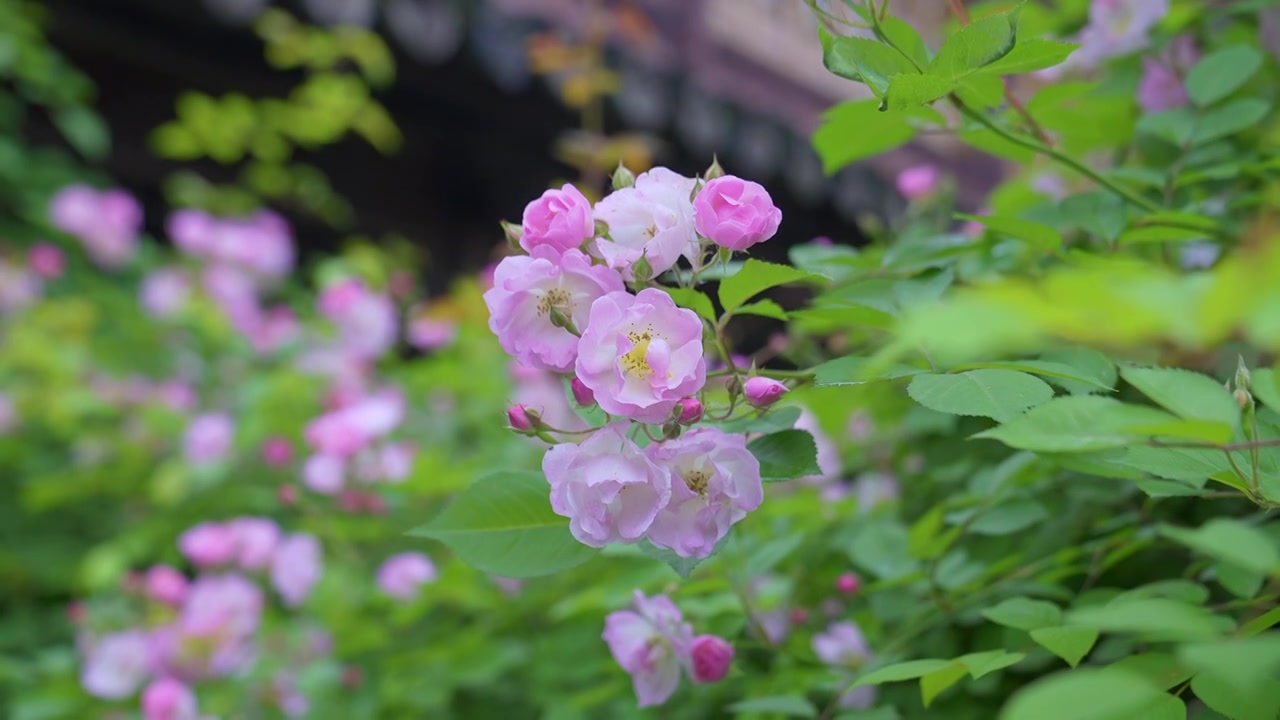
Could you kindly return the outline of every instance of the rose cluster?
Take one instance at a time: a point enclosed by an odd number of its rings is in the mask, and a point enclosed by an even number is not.
[[[553,433],[576,441],[555,443],[543,458],[553,511],[570,519],[571,532],[580,542],[592,546],[648,540],[683,557],[707,557],[732,526],[764,500],[758,460],[746,448],[745,438],[710,426],[691,427],[701,422],[708,364],[703,338],[710,330],[695,312],[678,306],[659,282],[670,271],[696,272],[774,236],[782,216],[763,186],[721,172],[716,164],[705,179],[688,178],[660,166],[634,177],[622,167],[614,177],[615,191],[594,205],[572,184],[548,191],[525,208],[521,227],[508,226],[508,235],[525,253],[504,258],[494,270],[492,286],[485,294],[492,330],[519,365],[516,377],[567,376],[578,405],[597,405],[608,420],[594,429],[555,402],[541,408],[521,403],[510,410],[512,428],[554,443]],[[752,404],[768,405],[786,388],[765,378],[752,378],[742,390]],[[662,426],[662,438],[642,447],[638,433],[652,439],[648,425]]]

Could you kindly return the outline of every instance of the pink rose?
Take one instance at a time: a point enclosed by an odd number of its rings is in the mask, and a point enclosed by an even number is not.
[[[344,460],[334,455],[317,454],[308,458],[303,467],[303,484],[314,492],[329,495],[334,494],[341,490],[345,482],[345,465]]]
[[[720,246],[733,251],[743,251],[758,243],[769,240],[776,234],[782,218],[781,211],[776,207],[767,191],[760,184],[730,175],[726,175],[710,181],[702,188],[694,202],[696,226],[698,233]]]
[[[391,597],[402,600],[411,600],[416,596],[420,585],[436,580],[437,574],[435,566],[424,554],[413,552],[407,552],[390,557],[382,564],[377,572],[377,584],[382,591]]]
[[[287,438],[277,436],[265,439],[260,450],[263,461],[269,466],[277,468],[284,467],[290,464],[293,458],[293,446]]]
[[[277,546],[271,564],[271,581],[286,606],[295,607],[303,603],[316,583],[320,580],[323,570],[320,545],[313,536],[299,533],[291,535]]]
[[[528,204],[523,213],[521,247],[531,253],[537,248],[546,247],[558,254],[571,249],[577,249],[595,234],[591,203],[574,185],[566,184],[560,190],[548,189],[537,199]]]
[[[592,304],[588,322],[578,345],[578,356],[575,368],[576,375],[592,391],[599,406],[608,413],[648,423],[660,423],[669,418],[680,400],[701,390],[705,382],[706,368],[702,344],[703,324],[693,311],[677,307],[669,295],[661,290],[649,288],[634,296],[624,292],[614,292],[602,297]]]
[[[0,312],[8,313],[19,310],[31,305],[40,298],[43,287],[40,278],[26,267],[13,264],[0,260]]]
[[[544,456],[543,469],[549,481],[551,506],[554,512],[570,519],[570,532],[583,544],[598,547],[617,542],[633,542],[642,538],[673,493],[670,472],[654,463],[624,434],[629,426],[624,422],[613,422],[596,432],[580,445],[569,443],[554,446]]]
[[[106,699],[122,699],[131,696],[151,672],[152,664],[151,650],[146,632],[140,630],[127,630],[102,637],[91,644],[83,665],[81,676],[81,684],[90,695]]]
[[[458,325],[454,322],[426,316],[418,316],[410,319],[406,331],[407,340],[414,348],[425,351],[438,349],[446,347],[453,343],[458,334]]]
[[[897,177],[895,183],[897,190],[901,195],[909,200],[916,200],[929,195],[937,188],[940,180],[940,174],[938,168],[929,164],[923,164],[910,167],[902,171]]]
[[[598,203],[595,209],[595,219],[608,226],[608,234],[593,243],[593,253],[603,259],[609,267],[619,270],[627,281],[635,279],[632,266],[642,258],[646,259],[653,277],[673,267],[683,254],[693,262],[700,260],[693,218],[693,204],[690,198],[696,182],[661,166],[637,176],[634,186],[613,192]]]
[[[554,373],[534,368],[529,368],[518,363],[512,363],[511,371],[515,384],[511,399],[525,410],[532,410],[549,426],[568,431],[586,430],[590,425],[578,415],[568,400],[561,378]],[[532,429],[531,421],[526,428],[516,428],[526,430]],[[524,417],[527,421],[529,417],[526,411]]]
[[[61,276],[65,271],[65,258],[61,249],[57,246],[50,243],[37,243],[31,247],[28,256],[28,266],[35,274],[44,279],[55,279]]]
[[[197,720],[198,716],[196,698],[191,689],[177,680],[170,678],[162,678],[151,683],[143,692],[141,703],[144,720]]]
[[[161,318],[170,317],[182,311],[189,301],[191,293],[191,285],[185,273],[177,268],[161,268],[150,273],[145,277],[140,287],[139,294],[140,303],[144,311],[153,317]]]
[[[184,453],[189,462],[199,465],[215,463],[224,459],[231,449],[234,438],[235,426],[230,416],[224,413],[208,413],[196,417],[188,425],[184,440]]]
[[[716,682],[724,678],[730,668],[734,655],[733,646],[723,639],[713,635],[702,635],[695,638],[691,646],[691,657],[692,679],[698,683],[709,683]]]
[[[145,578],[145,589],[147,596],[159,602],[171,605],[181,605],[186,595],[188,587],[188,580],[184,575],[172,567],[164,565],[158,565],[149,569]]]
[[[867,641],[858,625],[850,621],[833,623],[826,630],[815,635],[812,640],[812,649],[819,659],[830,665],[848,668],[861,668],[872,658]],[[838,700],[841,707],[863,709],[875,704],[876,690],[874,686],[861,686],[847,692]]]
[[[656,464],[670,472],[672,484],[670,501],[656,514],[647,536],[656,545],[670,549],[682,557],[708,557],[733,525],[759,506],[763,500],[763,488],[758,460],[747,450],[745,436],[738,434],[728,434],[714,427],[702,427],[675,439],[653,444],[644,449],[646,456]]]
[[[494,287],[483,295],[490,314],[489,327],[498,337],[503,348],[525,365],[567,373],[574,365],[579,339],[567,329],[553,325],[553,315],[563,316],[580,330],[586,325],[590,308],[595,300],[611,292],[621,292],[624,287],[621,277],[613,270],[591,265],[589,259],[578,250],[567,250],[557,258],[549,250],[537,249],[531,257],[515,256],[503,259],[495,273]]]
[[[279,527],[270,519],[258,517],[242,517],[230,521],[227,525],[232,536],[235,547],[236,559],[242,569],[249,570],[256,570],[265,568],[269,565],[281,535]]]
[[[664,595],[649,598],[635,591],[635,612],[627,610],[613,612],[607,616],[602,637],[608,645],[611,654],[620,667],[631,675],[639,707],[647,707],[662,704],[673,694],[679,684],[682,666],[687,662],[694,640],[691,627],[685,622],[678,608]]]
[[[360,280],[348,279],[325,288],[318,297],[318,310],[336,326],[340,340],[345,349],[362,358],[379,358],[395,344],[399,328],[396,307],[390,298],[385,295],[371,291]]]
[[[212,566],[229,562],[235,557],[235,539],[230,529],[225,525],[209,522],[205,522],[190,528],[181,535],[178,542],[180,551],[193,563],[199,566]]]
[[[389,433],[397,427],[403,419],[405,410],[403,397],[395,390],[385,390],[363,397],[346,406],[329,412],[311,421],[304,430],[304,436],[309,446],[319,453],[343,458],[354,454],[374,440]]]
[[[135,254],[142,225],[142,209],[135,199],[123,190],[99,191],[87,185],[77,184],[65,187],[52,198],[50,204],[50,220],[56,228],[79,239],[92,260],[101,267],[112,269],[124,266]]]

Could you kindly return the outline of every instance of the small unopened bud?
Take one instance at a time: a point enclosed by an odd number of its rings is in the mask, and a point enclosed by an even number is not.
[[[342,684],[348,688],[354,688],[359,686],[363,683],[364,675],[362,668],[354,665],[349,665],[343,668],[341,679]]]
[[[277,493],[277,498],[282,505],[289,506],[296,504],[298,497],[298,491],[296,486],[289,484],[279,486]]]
[[[1241,388],[1237,388],[1234,392],[1234,397],[1239,408],[1243,410],[1249,407],[1252,402],[1252,397],[1248,390]]]
[[[726,676],[731,666],[734,655],[734,649],[728,642],[721,638],[713,635],[702,635],[695,638],[690,648],[693,672],[693,680],[697,683],[710,683],[719,681]]]
[[[611,177],[612,186],[614,190],[619,190],[633,186],[635,182],[635,175],[620,162]]]
[[[741,381],[737,375],[731,375],[726,383],[726,390],[731,398],[736,396],[741,393],[743,388]]]
[[[861,581],[858,575],[852,572],[843,574],[836,579],[836,588],[839,593],[846,595],[854,595],[861,589]]]
[[[795,607],[790,612],[790,619],[792,624],[800,625],[806,623],[808,620],[809,615],[807,609],[800,607]]]
[[[756,376],[748,379],[744,384],[743,389],[745,397],[750,404],[756,407],[767,407],[776,402],[788,389],[783,383],[763,376]]]
[[[678,438],[681,435],[682,429],[681,425],[674,419],[663,424],[662,428],[663,432],[663,440],[670,440]]]
[[[578,405],[588,407],[595,404],[594,392],[589,388],[578,378],[574,377],[571,381],[571,390],[574,398]]]
[[[580,333],[569,316],[563,310],[555,306],[551,306],[549,314],[550,323],[555,327],[564,329],[576,336],[580,336]]]
[[[1247,391],[1251,390],[1251,374],[1242,356],[1238,356],[1238,364],[1235,379],[1235,386],[1237,390],[1242,389]]]
[[[514,405],[508,409],[507,414],[511,429],[524,434],[532,434],[534,431],[535,423],[538,417],[536,412],[524,405]]]
[[[725,176],[725,172],[721,165],[718,162],[718,157],[713,155],[713,161],[704,174],[704,180],[709,182],[710,181]]]
[[[676,404],[677,419],[680,424],[685,425],[691,425],[700,421],[704,415],[704,406],[697,398],[689,397],[681,400]]]
[[[520,245],[520,241],[523,235],[523,230],[522,226],[503,221],[499,223],[507,240],[512,247],[519,249]]]
[[[632,264],[631,268],[635,282],[644,282],[650,279],[653,274],[652,267],[646,256],[641,256],[636,262]]]

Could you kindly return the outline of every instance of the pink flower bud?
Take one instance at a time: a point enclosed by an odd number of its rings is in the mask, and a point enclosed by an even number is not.
[[[190,561],[199,566],[219,565],[230,561],[235,554],[235,538],[229,527],[215,523],[202,523],[186,531],[179,539],[179,548]]]
[[[712,635],[701,635],[694,639],[690,651],[693,670],[693,681],[700,683],[712,683],[720,680],[727,674],[734,656],[734,649],[728,642],[719,637]]]
[[[571,390],[576,402],[581,406],[588,407],[595,404],[594,392],[575,376],[571,382]]]
[[[791,623],[797,625],[803,624],[807,622],[809,615],[807,609],[798,607],[792,609],[790,612]]]
[[[154,600],[171,605],[180,605],[186,596],[188,585],[188,579],[178,571],[170,566],[159,565],[151,568],[146,575],[145,582],[145,590],[147,595]]]
[[[925,164],[911,167],[904,170],[899,174],[896,180],[896,186],[899,192],[909,200],[919,199],[933,192],[939,183],[940,175],[938,169],[932,165]]]
[[[171,678],[162,678],[151,683],[142,694],[141,703],[144,720],[195,720],[197,716],[196,696],[188,687],[179,681]]]
[[[531,433],[534,427],[533,422],[528,413],[528,408],[523,405],[513,405],[507,412],[509,422],[512,429],[524,433]]]
[[[296,486],[289,484],[279,486],[277,493],[278,500],[282,505],[289,506],[296,504],[298,497],[298,491]]]
[[[841,575],[836,582],[836,589],[841,593],[845,595],[853,595],[857,593],[861,587],[861,580],[857,574],[850,572]]]
[[[683,425],[691,425],[698,422],[703,418],[704,412],[704,406],[699,400],[693,397],[689,397],[681,400],[676,404],[679,411],[678,422]]]
[[[755,407],[766,407],[773,404],[784,394],[789,390],[782,382],[761,376],[747,379],[743,386],[743,390],[748,402]]]
[[[272,437],[265,440],[262,445],[261,450],[263,461],[270,466],[278,468],[286,466],[291,462],[293,455],[293,448],[289,441],[282,437]]]
[[[60,248],[50,243],[38,243],[29,250],[28,263],[31,270],[37,275],[45,279],[53,279],[62,275],[65,270],[65,257]]]

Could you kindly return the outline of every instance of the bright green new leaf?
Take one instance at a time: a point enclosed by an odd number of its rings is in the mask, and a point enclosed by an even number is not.
[[[1028,631],[1043,627],[1057,626],[1061,623],[1062,611],[1058,606],[1050,602],[1022,597],[1008,598],[996,605],[982,611],[982,615],[996,624],[1021,630]]]
[[[877,97],[883,96],[888,88],[892,77],[904,74],[920,74],[919,70],[903,55],[886,44],[878,40],[862,37],[834,36],[821,27],[819,33],[823,51],[823,61],[828,70],[839,76],[866,84]]]
[[[1143,406],[1127,404],[1109,398],[1094,396],[1073,396],[1056,398],[1036,407],[1007,423],[973,436],[997,440],[1015,448],[1043,452],[1085,452],[1129,445],[1135,442],[1138,434],[1130,430],[1136,426],[1151,425],[1173,421],[1173,417],[1162,411]]]
[[[1280,607],[1276,607],[1242,625],[1237,634],[1240,637],[1252,637],[1280,623]]]
[[[891,15],[886,15],[880,23],[880,27],[891,46],[898,48],[917,66],[922,70],[928,66],[930,61],[928,48],[920,35],[911,24]]]
[[[922,659],[903,662],[881,667],[858,679],[856,686],[873,685],[915,679],[949,666],[953,661],[937,659]]]
[[[1201,59],[1192,69],[1186,78],[1186,88],[1189,96],[1194,103],[1202,107],[1210,105],[1226,97],[1249,81],[1261,66],[1263,57],[1254,46],[1240,44],[1219,49]]]
[[[1099,634],[1096,629],[1081,627],[1044,627],[1031,630],[1030,635],[1032,639],[1065,661],[1073,668],[1087,655],[1097,641]]]
[[[789,429],[768,434],[751,441],[747,447],[760,463],[762,479],[767,482],[789,480],[805,476],[822,474],[817,462],[817,449],[812,435],[804,430]]]
[[[962,28],[946,40],[928,68],[928,74],[954,81],[994,63],[1009,54],[1015,46],[1018,12],[1017,8],[1009,12],[994,14],[977,20]]]
[[[1012,75],[1032,72],[1056,66],[1065,61],[1070,54],[1080,47],[1076,44],[1035,38],[1022,39],[1003,57],[983,67],[980,72],[1002,75]]]
[[[924,374],[915,376],[908,387],[908,394],[921,405],[937,411],[960,415],[990,417],[1002,422],[1013,419],[1027,410],[1053,398],[1053,389],[1042,380],[1027,374],[1008,370],[980,369],[956,374]]]
[[[1160,533],[1168,538],[1218,560],[1232,563],[1243,569],[1269,575],[1280,572],[1280,550],[1270,535],[1241,521],[1228,518],[1213,518],[1198,528],[1180,528],[1166,525],[1160,526]]]
[[[410,535],[438,540],[446,544],[467,563],[485,572],[507,577],[524,578],[548,574],[578,565],[592,558],[598,551],[578,542],[569,532],[568,519],[555,514],[550,508],[548,483],[540,473],[503,471],[481,478],[461,493],[430,523],[410,531]]]
[[[1061,249],[1063,242],[1062,234],[1053,228],[1037,223],[1007,216],[982,216],[963,214],[956,214],[958,218],[977,222],[1000,234],[1024,241],[1036,249],[1045,252],[1051,252]]]
[[[1207,239],[1207,232],[1185,228],[1162,226],[1153,226],[1151,227],[1143,227],[1126,230],[1119,235],[1117,242],[1122,245],[1145,243],[1172,242],[1182,242]]]
[[[1277,384],[1278,376],[1272,368],[1264,368],[1251,372],[1251,394],[1265,406],[1280,412],[1280,385]]]
[[[1156,403],[1183,418],[1223,424],[1230,428],[1238,427],[1240,420],[1240,410],[1232,396],[1221,383],[1205,375],[1177,368],[1146,368],[1127,366],[1120,369],[1122,378]]]
[[[1133,633],[1162,640],[1202,640],[1213,639],[1223,634],[1224,628],[1220,618],[1201,607],[1163,598],[1150,597],[1146,598],[1121,598],[1107,604],[1073,609],[1066,614],[1067,625],[1092,628],[1102,632]]]
[[[804,281],[808,282],[825,281],[822,276],[798,270],[787,266],[774,264],[749,258],[737,273],[721,281],[718,292],[721,304],[727,312],[735,310],[750,298],[770,288],[794,282]]]
[[[910,141],[917,134],[913,123],[926,123],[942,124],[944,120],[931,109],[923,108],[909,114],[880,112],[880,100],[873,99],[847,101],[830,108],[822,114],[822,123],[812,136],[812,144],[822,160],[824,172],[830,175],[852,163],[893,149]]]
[[[728,706],[727,710],[733,714],[749,713],[770,713],[790,717],[813,718],[818,716],[817,708],[804,697],[796,695],[794,696],[771,696],[747,699]]]
[[[968,672],[967,667],[958,659],[952,661],[947,665],[922,676],[919,681],[923,706],[928,708],[936,697],[964,677]]]
[[[958,659],[968,670],[972,679],[976,680],[992,672],[1012,666],[1026,658],[1025,653],[1015,652],[1009,652],[1002,649],[982,652],[966,654]]]
[[[785,321],[788,319],[788,314],[782,307],[772,300],[765,299],[741,306],[734,311],[734,315],[755,315]]]
[[[906,111],[916,107],[929,104],[945,96],[956,89],[958,82],[934,75],[901,74],[893,76],[885,97],[884,106],[896,113]]]
[[[1159,701],[1165,694],[1141,675],[1112,668],[1084,668],[1060,672],[1038,680],[1015,693],[1006,704],[998,716],[998,720],[1129,720]]]
[[[664,289],[673,299],[678,306],[693,310],[702,318],[715,322],[717,318],[711,299],[703,292],[691,288],[665,287]]]

